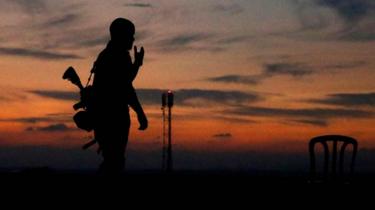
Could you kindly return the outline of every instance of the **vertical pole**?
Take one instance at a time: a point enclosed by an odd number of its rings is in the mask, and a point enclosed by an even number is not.
[[[162,134],[162,167],[162,171],[165,171],[166,169],[166,141],[165,136],[166,138],[165,130],[165,126],[166,122],[165,117],[165,109],[167,101],[167,97],[166,93],[162,93],[162,124],[163,122],[162,129],[163,129]]]
[[[162,142],[163,140],[162,145],[162,170],[165,171],[166,166],[165,161],[166,149],[165,132],[165,107],[162,107],[162,113],[163,111],[162,116],[163,114],[162,119],[163,126],[162,130],[163,128],[162,137]]]
[[[167,167],[168,165],[167,171],[170,172],[173,170],[172,152],[172,147],[171,130],[172,130],[171,125],[171,107],[168,107],[168,160]]]
[[[172,91],[169,90],[168,93],[168,131],[168,151],[167,158],[168,156],[167,163],[167,172],[171,172],[173,170],[173,166],[172,149],[172,122],[172,113],[173,99],[174,97]]]

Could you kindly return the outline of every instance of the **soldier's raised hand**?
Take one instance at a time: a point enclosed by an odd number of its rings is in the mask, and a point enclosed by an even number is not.
[[[144,49],[142,46],[141,48],[139,52],[138,53],[137,46],[134,46],[134,64],[139,67],[142,66],[143,62],[144,54]]]

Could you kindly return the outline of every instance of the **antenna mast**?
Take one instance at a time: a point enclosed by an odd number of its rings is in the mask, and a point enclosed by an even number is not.
[[[174,96],[173,92],[170,90],[166,91],[168,92],[162,94],[162,99],[163,129],[163,141],[162,162],[162,170],[167,172],[171,172],[173,169],[172,145],[172,111]],[[165,117],[165,108],[168,107],[168,143],[166,146],[165,133],[165,126],[166,122]]]

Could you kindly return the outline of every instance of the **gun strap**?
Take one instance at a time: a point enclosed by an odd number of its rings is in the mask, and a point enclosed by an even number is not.
[[[96,66],[96,61],[95,61],[91,70],[90,73],[88,80],[86,84],[86,88],[88,86],[91,80],[93,74],[94,74]]]
[[[93,73],[91,72],[89,76],[88,80],[86,84],[86,88],[88,86],[91,80]]]

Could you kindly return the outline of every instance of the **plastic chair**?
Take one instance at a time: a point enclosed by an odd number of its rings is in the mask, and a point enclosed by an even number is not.
[[[357,140],[351,137],[339,135],[326,135],[316,137],[310,140],[309,144],[310,164],[310,175],[311,181],[315,182],[319,181],[317,172],[316,167],[316,159],[315,148],[316,144],[320,143],[323,145],[324,153],[323,176],[323,181],[335,181],[342,180],[346,179],[348,175],[351,177],[354,171],[355,160],[358,148]],[[352,155],[349,167],[349,174],[344,174],[344,157],[346,148],[349,144],[353,146]],[[330,150],[328,144],[331,141],[333,146],[331,155]],[[340,149],[338,150],[338,143],[342,143]],[[331,171],[329,171],[330,160],[331,160]],[[339,159],[337,158],[339,153]],[[338,166],[338,172],[337,169],[337,164]]]

